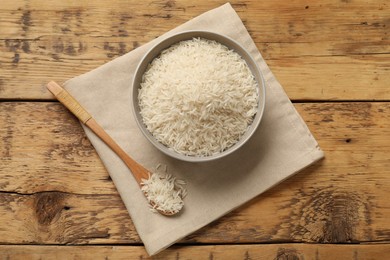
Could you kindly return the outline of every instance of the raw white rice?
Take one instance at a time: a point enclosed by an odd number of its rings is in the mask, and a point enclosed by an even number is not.
[[[161,165],[158,165],[154,171],[154,173],[150,175],[148,179],[142,179],[141,190],[144,192],[153,212],[157,212],[157,210],[174,214],[178,213],[182,209],[184,205],[183,199],[187,194],[185,187],[186,183],[182,180],[178,180],[170,174],[168,174],[166,168],[164,172],[159,169]]]
[[[218,42],[201,38],[194,39],[180,42],[163,51],[159,56],[153,60],[144,74],[138,96],[141,116],[146,127],[159,142],[179,153],[192,156],[208,156],[222,152],[235,144],[246,131],[255,116],[258,103],[257,83],[247,64],[240,55]]]

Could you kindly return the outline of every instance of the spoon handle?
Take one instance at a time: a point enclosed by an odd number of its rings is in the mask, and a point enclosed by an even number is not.
[[[143,166],[139,164],[130,157],[107,133],[96,121],[68,92],[55,82],[53,81],[48,83],[47,87],[52,94],[66,107],[83,123],[86,125],[102,140],[117,154],[128,167],[131,171],[134,177],[140,186],[142,179],[148,179],[149,177],[148,172]]]

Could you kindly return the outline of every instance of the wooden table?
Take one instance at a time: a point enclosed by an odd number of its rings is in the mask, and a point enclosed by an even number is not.
[[[158,259],[389,259],[390,249],[390,3],[385,0],[263,1],[242,0],[231,2],[246,26],[262,54],[325,152],[326,158],[224,217],[190,236],[157,256]],[[199,14],[221,5],[225,1],[107,1],[103,0],[87,1],[2,0],[0,7],[0,258],[5,259],[37,259],[60,258],[95,259],[146,259],[147,255],[124,206],[109,176],[76,119],[54,99],[45,86],[50,79],[61,82],[90,70],[130,51]]]

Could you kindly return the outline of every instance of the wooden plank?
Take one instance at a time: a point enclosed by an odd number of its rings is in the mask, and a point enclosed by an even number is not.
[[[226,3],[225,1],[205,1],[194,4],[188,0],[178,2],[161,0],[144,2],[119,0],[114,5],[102,0],[91,2],[85,0],[74,2],[49,2],[42,0],[36,1],[5,1],[0,8],[1,16],[2,33],[6,39],[34,39],[48,34],[58,36],[67,35],[105,37],[117,36],[126,37],[130,35],[144,35],[157,36],[161,34],[161,30],[168,30],[204,12]],[[387,4],[386,0],[339,2],[328,0],[317,3],[309,3],[304,0],[268,2],[259,2],[255,0],[247,0],[245,1],[232,1],[231,4],[238,13],[250,31],[256,31],[271,42],[306,42],[306,35],[314,36],[313,40],[342,41],[346,38],[345,33],[359,38],[368,42],[382,41],[387,29],[388,21]],[[334,39],[326,38],[329,33],[339,37]]]
[[[390,244],[362,245],[328,245],[306,244],[271,244],[269,245],[224,245],[202,246],[174,246],[152,257],[149,257],[142,246],[25,246],[14,246],[4,245],[0,246],[0,258],[12,260],[37,259],[83,259],[87,260],[104,259],[141,259],[170,260],[197,259],[195,260],[210,259],[217,260],[221,259],[244,260],[253,259],[262,260],[275,259],[279,260],[292,259],[314,259],[318,260],[325,259],[343,259],[347,260],[384,259],[390,254]]]
[[[137,234],[128,214],[124,207],[120,198],[118,195],[86,195],[70,194],[62,192],[53,191],[51,192],[41,192],[33,194],[22,194],[0,192],[0,213],[1,215],[0,234],[8,237],[1,237],[1,242],[9,244],[81,244],[122,243],[135,242],[139,243],[140,239]]]
[[[80,194],[111,194],[116,193],[115,189],[93,147],[83,132],[76,118],[72,115],[59,103],[12,103],[0,103],[0,152],[0,159],[1,171],[0,186],[2,191],[9,191],[23,193],[30,193],[55,190]]]
[[[390,211],[390,201],[386,199],[390,194],[390,160],[388,154],[390,147],[390,103],[304,103],[295,105],[324,150],[326,155],[325,159],[284,182],[235,211],[183,240],[186,243],[242,243],[287,241],[300,242],[350,243],[373,241],[390,241],[389,217]],[[0,210],[0,243],[100,244],[105,243],[140,243],[126,210],[100,161],[75,118],[58,103],[44,102],[28,103],[4,102],[0,104]]]
[[[233,1],[232,4],[245,24],[259,49],[292,99],[299,100],[360,100],[364,99],[389,100],[390,94],[387,90],[389,79],[390,38],[387,31],[390,25],[390,15],[387,11],[386,1],[345,1],[337,2],[329,0],[310,4],[303,0],[291,1],[250,1]],[[223,1],[203,2],[195,5],[190,1],[159,1],[139,2],[117,1],[114,6],[106,1],[58,1],[51,3],[42,0],[25,2],[21,1],[6,1],[0,8],[0,99],[53,99],[44,86],[50,80],[56,80],[61,82],[90,70],[141,45],[199,14],[223,4]]]
[[[304,100],[320,100],[324,101],[331,100],[389,100],[390,62],[390,54],[378,55],[363,55],[322,57],[309,57],[287,58],[276,61],[272,60],[268,62],[275,75],[284,88],[290,99],[299,101]]]

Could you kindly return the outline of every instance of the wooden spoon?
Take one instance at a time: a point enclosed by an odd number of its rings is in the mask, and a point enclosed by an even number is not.
[[[86,125],[102,140],[119,156],[128,167],[136,180],[140,187],[142,187],[142,179],[149,179],[152,173],[145,168],[130,157],[105,131],[85,109],[64,89],[60,85],[53,81],[48,83],[47,87],[52,94],[66,107],[84,124]],[[179,212],[169,212],[156,209],[159,213],[163,215],[170,216],[175,214]],[[151,206],[155,206],[154,202],[150,202]],[[145,197],[148,195],[144,193]]]

